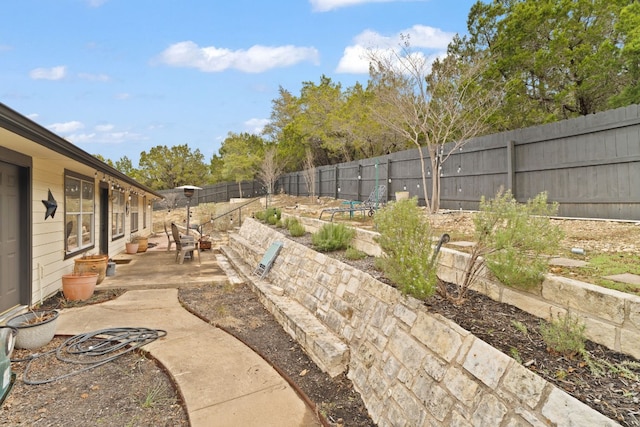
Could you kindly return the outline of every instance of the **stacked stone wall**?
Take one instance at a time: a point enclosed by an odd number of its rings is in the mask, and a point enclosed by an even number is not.
[[[255,265],[273,241],[283,241],[284,245],[268,276],[269,281],[312,314],[344,341],[349,348],[348,376],[363,399],[373,420],[380,426],[465,426],[480,425],[513,426],[569,425],[582,426],[612,426],[618,424],[580,402],[442,316],[431,314],[420,301],[402,295],[397,290],[374,279],[370,275],[285,238],[283,234],[252,219],[246,219],[237,235],[230,235],[230,246],[250,265]]]

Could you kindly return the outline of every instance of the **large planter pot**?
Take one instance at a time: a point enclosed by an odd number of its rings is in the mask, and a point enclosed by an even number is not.
[[[56,310],[46,310],[44,311],[33,311],[15,316],[7,321],[7,325],[17,329],[18,333],[16,337],[15,347],[25,349],[35,349],[44,346],[52,340],[56,330],[57,320],[60,313]]]
[[[108,260],[108,255],[104,254],[98,255],[90,255],[75,259],[74,273],[97,273],[98,277],[97,284],[100,284],[104,279],[106,275],[107,264]]]
[[[93,295],[98,279],[98,273],[92,273],[77,273],[65,275],[62,276],[62,288],[65,299],[72,301],[80,301],[88,299]]]
[[[129,242],[131,243],[126,243],[126,253],[129,254],[135,254],[137,253],[139,248],[139,244],[136,242]]]
[[[137,237],[135,242],[139,244],[137,252],[146,252],[148,248],[148,237]]]

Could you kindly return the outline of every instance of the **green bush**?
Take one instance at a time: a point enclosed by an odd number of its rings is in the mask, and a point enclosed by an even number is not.
[[[570,356],[581,355],[585,353],[585,343],[586,339],[584,333],[585,329],[585,325],[577,316],[573,317],[568,313],[564,316],[559,316],[548,323],[541,322],[540,327],[540,332],[544,341],[549,349],[566,356]]]
[[[436,271],[432,257],[433,253],[430,224],[422,211],[417,205],[417,198],[392,202],[374,215],[374,221],[380,236],[376,239],[385,254],[376,260],[376,265],[382,269],[386,277],[396,284],[403,293],[422,299],[432,295],[435,289],[437,281]]]
[[[327,252],[345,249],[348,247],[351,241],[355,236],[355,230],[342,224],[328,223],[323,226],[322,228],[312,235],[312,244],[316,250],[323,252]]]
[[[266,217],[265,215],[265,211],[258,211],[254,213],[254,218],[260,221],[264,222]]]
[[[548,268],[548,262],[545,255],[555,253],[562,237],[561,229],[551,223],[550,216],[556,215],[558,208],[557,203],[548,204],[546,192],[541,193],[525,204],[517,203],[509,191],[505,192],[500,191],[493,200],[486,201],[483,197],[480,203],[480,212],[474,218],[476,240],[480,246],[489,248],[485,257],[487,267],[504,285],[527,288],[541,283]]]
[[[295,218],[290,218],[288,219],[287,220],[287,228],[292,237],[299,237],[303,236],[306,232],[305,227]]]
[[[355,248],[351,246],[350,246],[346,249],[345,253],[345,257],[350,260],[358,260],[363,259],[367,257],[366,253]]]
[[[266,222],[271,225],[276,225],[279,219],[278,218],[274,213],[273,215],[266,216]]]

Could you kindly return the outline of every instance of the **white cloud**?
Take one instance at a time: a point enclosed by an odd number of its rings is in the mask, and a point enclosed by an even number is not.
[[[33,114],[28,114],[26,117],[33,121],[36,121],[38,119],[39,115],[38,113],[31,113]]]
[[[186,41],[173,44],[160,54],[160,62],[171,66],[180,67],[195,68],[205,72],[219,72],[229,69],[235,69],[249,73],[259,73],[270,69],[290,66],[302,62],[307,61],[317,64],[319,59],[319,54],[316,48],[308,47],[298,47],[290,45],[274,47],[255,45],[246,50],[239,50],[233,51],[228,49],[211,46],[207,47],[200,47],[192,41]]]
[[[102,74],[78,73],[79,78],[84,80],[102,82],[106,82],[110,81],[110,77],[108,75]]]
[[[318,12],[325,12],[344,7],[352,6],[361,4],[372,3],[397,2],[395,1],[422,1],[420,0],[310,0],[312,7],[313,11]]]
[[[269,123],[269,119],[263,119],[253,118],[244,122],[245,127],[246,127],[248,132],[254,134],[260,134],[263,130],[265,126]]]
[[[47,128],[58,134],[64,135],[84,128],[84,123],[77,121],[69,121],[71,122],[59,123],[55,123],[47,126]]]
[[[31,71],[29,74],[32,79],[37,80],[43,79],[46,80],[58,80],[63,79],[66,75],[66,66],[57,66],[50,68],[37,68]]]
[[[3,52],[12,50],[12,46],[0,44],[0,52]]]
[[[420,25],[415,25],[410,28],[399,32],[391,36],[385,36],[370,30],[366,30],[355,37],[353,45],[346,47],[335,71],[341,73],[366,74],[369,70],[369,53],[397,52],[403,42],[401,36],[408,36],[410,44],[413,50],[431,58],[430,62],[437,57],[444,54],[455,33],[445,32],[436,28]]]
[[[114,129],[114,125],[110,124],[106,124],[102,125],[99,125],[95,126],[95,130],[99,132],[106,132],[110,131]]]
[[[120,93],[115,95],[115,98],[119,100],[126,100],[131,98],[131,95],[128,93]]]

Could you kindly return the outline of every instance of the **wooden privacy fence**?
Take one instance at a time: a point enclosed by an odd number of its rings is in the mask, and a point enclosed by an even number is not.
[[[638,105],[631,106],[555,123],[489,135],[471,140],[462,148],[453,153],[441,167],[441,208],[446,209],[477,209],[481,196],[492,198],[500,188],[511,189],[518,201],[524,202],[547,190],[550,200],[560,203],[560,216],[640,220],[640,110]],[[420,166],[420,150],[414,149],[369,159],[316,168],[316,195],[357,200],[361,200],[379,184],[387,184],[387,200],[393,200],[397,191],[408,191],[411,197],[417,196],[421,205],[425,205]],[[303,172],[294,172],[281,177],[277,183],[287,194],[309,195]],[[427,185],[430,197],[432,170],[427,170]],[[425,162],[430,164],[425,149]]]
[[[441,167],[441,208],[455,210],[476,210],[481,197],[492,198],[500,188],[511,189],[518,201],[524,202],[547,190],[550,200],[560,203],[560,216],[640,220],[640,105],[626,107],[569,120],[475,138],[451,155]],[[385,201],[394,200],[396,192],[408,190],[410,197],[418,197],[420,205],[425,205],[422,184],[419,149],[412,149],[383,156],[329,166],[315,168],[315,188],[313,192],[308,188],[302,171],[285,174],[277,180],[276,191],[298,196],[313,195],[363,201],[377,185],[387,185]],[[191,203],[221,202],[241,196],[237,183],[218,183],[197,191]],[[263,185],[257,181],[242,182],[242,197],[253,197],[264,195],[266,191]],[[178,192],[176,207],[186,205],[186,199],[179,190],[168,190],[160,193]],[[427,185],[430,198],[432,170],[427,170]],[[161,202],[154,205],[156,209],[166,207]],[[430,164],[425,150],[425,163]]]

